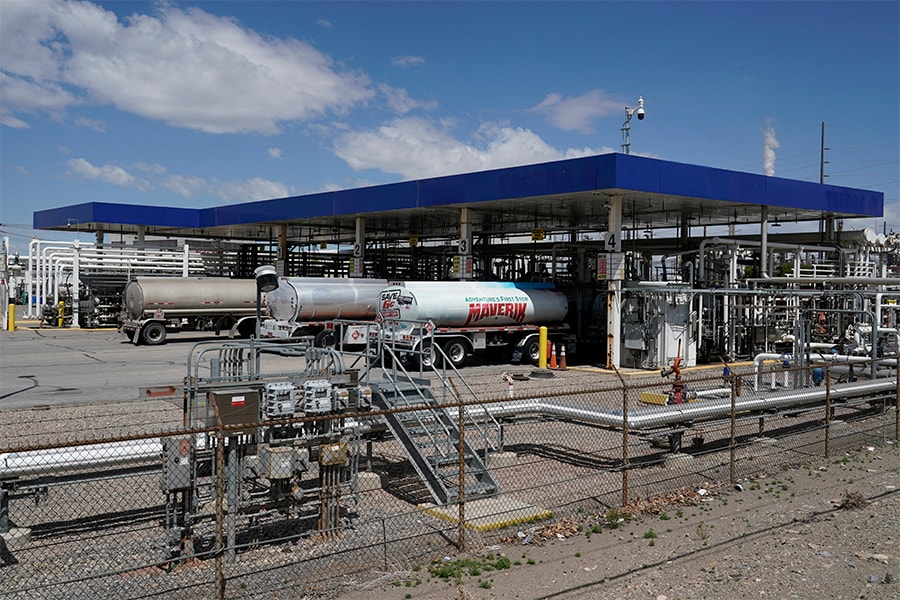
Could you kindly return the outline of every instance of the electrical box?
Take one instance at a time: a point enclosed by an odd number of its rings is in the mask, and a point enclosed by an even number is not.
[[[259,415],[260,391],[252,388],[234,389],[209,391],[208,396],[210,407],[215,406],[222,425],[256,425],[259,421]],[[233,433],[256,433],[248,428],[247,430]],[[219,424],[214,422],[212,426]]]
[[[332,444],[326,444],[319,447],[318,460],[320,465],[330,466],[346,464],[349,460],[349,452],[346,444],[342,443],[334,443]]]
[[[261,464],[262,472],[264,476],[270,479],[288,479],[293,475],[295,466],[295,451],[292,447],[286,446],[268,446],[264,445],[260,447],[259,453]]]
[[[189,438],[180,438],[168,437],[164,439],[165,446],[163,470],[163,485],[164,491],[169,492],[189,488],[191,484],[192,474],[192,457],[194,450],[193,440]]]

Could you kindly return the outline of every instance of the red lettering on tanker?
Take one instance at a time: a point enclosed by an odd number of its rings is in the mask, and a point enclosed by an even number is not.
[[[468,315],[465,325],[469,325],[487,318],[502,316],[510,319],[517,323],[522,323],[524,320],[527,306],[527,302],[470,302]]]

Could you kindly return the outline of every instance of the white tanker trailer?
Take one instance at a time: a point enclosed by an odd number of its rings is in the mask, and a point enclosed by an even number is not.
[[[568,302],[564,294],[551,288],[549,284],[501,282],[409,282],[387,288],[380,293],[377,321],[382,322],[383,342],[400,354],[418,353],[428,363],[432,354],[423,351],[422,342],[433,337],[453,366],[460,367],[473,353],[494,350],[508,352],[510,361],[516,364],[523,359],[535,362],[539,359],[539,328],[546,325],[551,341],[565,343],[569,341],[567,327],[563,322],[568,311]]]
[[[317,346],[334,345],[337,341],[333,320],[374,321],[380,292],[390,285],[385,279],[355,279],[296,277],[282,277],[276,290],[266,293],[266,301],[271,318],[262,322],[260,328],[260,338],[283,338],[303,336],[313,336]],[[365,344],[367,335],[365,325],[346,325],[341,327],[341,345]]]
[[[159,345],[166,341],[167,330],[190,329],[220,331],[228,328],[232,336],[236,333],[248,338],[255,330],[256,300],[256,282],[252,279],[237,279],[206,277],[139,277],[126,286],[124,296],[124,310],[119,329],[122,334],[135,344]]]

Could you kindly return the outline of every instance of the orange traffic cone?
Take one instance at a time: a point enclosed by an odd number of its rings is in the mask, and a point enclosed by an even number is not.
[[[566,345],[567,344],[563,343],[560,348],[560,355],[559,370],[563,371],[567,370],[566,359]]]
[[[551,348],[551,355],[549,367],[551,369],[557,369],[557,364],[556,345],[552,343]]]

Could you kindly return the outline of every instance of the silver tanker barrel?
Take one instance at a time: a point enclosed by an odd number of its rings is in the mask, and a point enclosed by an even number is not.
[[[381,279],[336,279],[303,277],[284,277],[279,279],[279,288],[266,294],[266,302],[271,316],[278,321],[292,322],[311,321],[323,321],[337,319],[360,320],[371,320],[375,317],[379,293],[388,286],[388,281]]]
[[[210,278],[204,277],[140,277],[127,285],[125,292],[125,304],[127,313],[130,318],[137,320],[151,316],[160,311],[167,317],[180,317],[200,315],[254,315],[256,308],[256,289],[255,280],[249,279]]]
[[[168,329],[192,328],[198,330],[215,330],[218,335],[219,329],[230,328],[247,338],[252,332],[255,324],[256,306],[256,282],[252,279],[236,279],[205,277],[140,277],[127,285],[124,294],[124,317],[120,325],[120,330],[126,338],[136,344],[143,342],[149,346],[165,343]]]
[[[407,321],[432,321],[439,327],[497,326],[561,322],[568,312],[568,301],[563,293],[549,288],[510,282],[456,282],[409,282],[402,286],[392,286],[382,291],[379,304],[379,311],[383,319]]]

